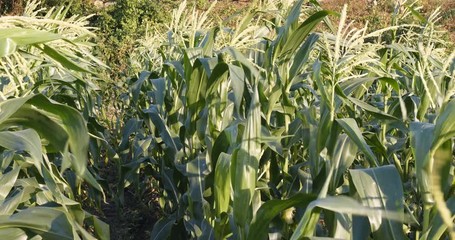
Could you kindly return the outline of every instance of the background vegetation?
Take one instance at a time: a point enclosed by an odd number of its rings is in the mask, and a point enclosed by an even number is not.
[[[235,3],[181,2],[150,0],[116,0],[113,5],[95,6],[93,1],[79,0],[63,8],[53,0],[41,1],[0,1],[0,102],[0,235],[10,239],[145,239],[200,239],[296,239],[319,237],[339,239],[455,239],[454,216],[455,166],[453,150],[455,111],[455,52],[453,46],[453,10],[449,1],[356,2],[343,7],[341,1],[312,1],[272,0]]]

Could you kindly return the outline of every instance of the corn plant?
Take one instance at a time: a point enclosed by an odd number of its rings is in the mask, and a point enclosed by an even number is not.
[[[124,96],[134,109],[123,133],[121,149],[126,152],[124,185],[137,182],[135,172],[147,172],[158,182],[162,197],[160,201],[165,216],[153,228],[152,239],[172,238],[237,239],[297,239],[316,236],[344,239],[350,238],[365,239],[447,238],[453,235],[453,174],[452,133],[454,56],[435,35],[433,28],[434,16],[424,21],[413,6],[406,3],[403,11],[397,11],[393,26],[370,33],[367,28],[355,29],[346,20],[346,7],[341,14],[338,27],[334,27],[327,17],[336,13],[303,8],[303,1],[296,1],[287,9],[286,14],[270,18],[253,11],[248,13],[230,33],[248,33],[247,23],[255,22],[254,29],[269,28],[246,48],[226,40],[219,28],[195,30],[185,36],[188,41],[174,42],[172,50],[162,47],[162,65],[131,79],[129,94]],[[412,12],[418,23],[401,25],[399,21]],[[329,30],[320,33],[313,30],[323,19]]]
[[[80,83],[83,75],[90,72],[85,65],[77,61],[76,52],[80,53],[79,48],[69,48],[62,50],[66,44],[77,47],[76,41],[72,41],[65,36],[65,28],[77,26],[57,19],[40,19],[36,16],[28,17],[0,17],[0,57],[3,100],[0,101],[0,136],[1,167],[0,180],[3,187],[1,193],[1,236],[10,239],[23,239],[34,238],[59,239],[109,239],[109,226],[93,215],[85,211],[79,201],[85,197],[104,198],[104,191],[95,177],[96,173],[88,164],[89,135],[86,120],[80,111],[85,111],[87,119],[91,111],[85,101],[92,98],[87,82]],[[62,9],[53,16],[57,18],[63,14]],[[70,97],[72,92],[78,95],[74,98]]]
[[[36,92],[47,93],[48,96],[61,94],[63,92],[72,92],[81,104],[80,108],[85,108],[86,115],[93,115],[94,105],[84,92],[93,94],[93,91],[98,89],[96,82],[99,78],[95,67],[105,67],[91,52],[94,45],[89,41],[95,36],[87,25],[89,16],[85,17],[74,16],[70,18],[65,17],[69,8],[62,7],[57,9],[52,8],[43,15],[44,9],[39,8],[40,1],[31,1],[27,5],[23,16],[4,16],[0,18],[0,26],[2,33],[1,41],[2,49],[0,55],[2,59],[0,67],[0,76],[2,80],[0,97],[4,99],[14,96],[24,96]],[[72,94],[66,94],[67,98]]]
[[[103,191],[92,174],[87,168],[87,151],[89,137],[85,121],[78,111],[65,105],[54,102],[41,95],[31,95],[0,102],[2,110],[0,117],[0,144],[2,169],[0,180],[2,184],[1,199],[1,224],[0,231],[2,236],[9,239],[24,238],[39,236],[48,239],[94,239],[92,235],[83,227],[87,224],[94,226],[94,235],[101,239],[109,239],[109,233],[108,226],[97,218],[83,210],[80,203],[75,200],[77,195],[83,194],[81,187],[82,179],[99,191]]]
[[[298,239],[320,237],[339,239],[454,239],[455,186],[453,148],[455,108],[454,96],[455,53],[434,28],[437,12],[424,19],[413,2],[399,1],[390,27],[369,33],[368,26],[357,30],[348,20],[346,6],[340,14],[320,9],[317,2],[271,0],[252,4],[260,10],[250,9],[232,24],[207,22],[208,13],[186,8],[186,1],[176,10],[166,32],[152,32],[139,42],[141,47],[131,57],[136,67],[144,65],[145,70],[127,80],[128,91],[120,95],[117,132],[110,141],[104,138],[104,129],[96,120],[97,114],[88,107],[93,98],[90,79],[96,79],[96,59],[83,60],[79,54],[91,49],[58,27],[66,24],[46,20],[21,27],[7,19],[7,27],[0,30],[0,54],[3,66],[2,91],[14,82],[13,91],[6,91],[0,104],[1,189],[0,194],[0,233],[7,236],[77,239],[109,238],[107,226],[92,215],[84,211],[78,201],[83,196],[100,197],[104,192],[96,176],[103,151],[118,167],[118,181],[113,193],[118,205],[125,204],[124,190],[132,190],[140,198],[151,185],[161,193],[159,201],[163,216],[152,229],[152,239]],[[22,62],[27,70],[23,73],[13,72]],[[30,221],[29,215],[42,217],[41,223]],[[338,24],[332,24],[329,16],[339,17]],[[417,21],[403,23],[412,15]],[[87,164],[89,155],[95,164]],[[53,34],[45,29],[55,27]],[[94,137],[89,141],[89,130]],[[325,27],[317,28],[324,21]]]

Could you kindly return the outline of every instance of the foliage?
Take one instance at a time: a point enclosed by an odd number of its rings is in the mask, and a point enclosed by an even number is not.
[[[86,17],[65,18],[66,8],[52,9],[43,17],[39,17],[38,2],[32,1],[25,10],[26,16],[6,16],[0,18],[0,77],[1,81],[0,120],[1,179],[2,183],[1,204],[1,236],[10,239],[24,239],[41,236],[46,239],[109,239],[109,226],[82,208],[82,200],[86,197],[84,207],[94,202],[98,203],[105,198],[103,188],[97,180],[97,175],[88,160],[89,138],[87,120],[97,115],[96,95],[94,82],[97,78],[96,68],[104,67],[91,53],[92,44],[88,41],[94,34],[86,26]]]
[[[212,238],[253,239],[269,237],[299,239],[303,237],[364,238],[425,238],[452,234],[452,210],[450,197],[453,192],[453,176],[452,135],[447,124],[453,102],[454,53],[447,52],[447,44],[434,34],[432,17],[421,22],[422,18],[412,7],[405,11],[397,12],[395,25],[369,33],[366,28],[356,29],[347,20],[346,8],[342,12],[338,27],[322,33],[310,33],[320,20],[325,20],[328,30],[333,28],[326,16],[334,13],[302,8],[302,1],[298,1],[282,16],[275,11],[277,17],[269,18],[270,11],[250,11],[231,30],[223,25],[204,25],[204,14],[193,12],[184,13],[184,2],[177,11],[166,35],[152,34],[145,38],[160,40],[138,51],[153,59],[161,58],[162,66],[145,65],[150,69],[131,79],[127,103],[132,107],[123,135],[122,143],[130,141],[128,157],[123,160],[128,169],[124,183],[135,183],[132,172],[142,169],[158,180],[162,195],[161,204],[166,216],[155,225],[151,238]],[[252,42],[248,47],[229,41],[237,36]],[[253,36],[247,29],[261,29],[261,25],[269,28],[264,34]],[[400,22],[408,14],[416,16],[416,23]],[[437,128],[449,135],[443,140],[433,131]],[[432,230],[431,219],[438,219],[438,230]],[[437,158],[435,154],[442,151],[444,157]],[[381,40],[385,35],[388,39],[385,45]]]
[[[87,17],[79,17],[65,18],[67,8],[51,9],[44,17],[38,17],[42,10],[38,9],[39,2],[33,0],[25,10],[25,16],[5,16],[0,19],[0,25],[2,33],[2,50],[0,55],[2,59],[0,67],[0,76],[2,80],[2,92],[0,96],[4,99],[13,96],[22,96],[28,94],[38,87],[39,91],[57,89],[56,85],[64,85],[70,82],[82,81],[82,85],[89,91],[96,88],[93,83],[96,79],[95,68],[103,64],[91,54],[93,46],[90,41],[94,35],[87,26]],[[51,88],[49,89],[50,79],[56,80]],[[76,93],[83,93],[79,88]],[[40,46],[36,43],[45,43]],[[23,38],[29,34],[29,38]]]
[[[164,22],[165,29],[149,27],[129,56],[125,74],[138,68],[144,69],[126,80],[127,92],[118,94],[119,100],[104,99],[114,104],[115,112],[109,134],[98,123],[97,103],[91,112],[84,104],[95,99],[90,81],[97,78],[95,57],[85,62],[78,53],[91,50],[64,32],[43,34],[44,27],[1,29],[10,37],[0,38],[2,61],[16,53],[27,60],[30,52],[37,56],[24,65],[48,71],[68,73],[71,77],[65,88],[54,87],[54,75],[24,74],[12,73],[5,77],[27,85],[0,102],[0,130],[3,159],[1,181],[5,182],[4,202],[11,202],[17,192],[28,190],[23,179],[33,179],[35,198],[20,198],[24,204],[13,205],[5,218],[6,234],[42,234],[86,237],[90,234],[107,239],[106,229],[97,219],[83,211],[76,195],[81,193],[100,198],[105,187],[97,174],[103,154],[116,169],[116,187],[108,186],[118,206],[126,205],[125,192],[130,190],[140,199],[152,185],[158,192],[163,216],[153,227],[151,239],[296,239],[322,237],[338,239],[451,239],[455,237],[454,219],[455,164],[453,154],[455,110],[455,52],[435,28],[438,12],[424,18],[413,3],[405,1],[392,17],[391,26],[370,31],[367,26],[357,29],[349,19],[346,5],[340,14],[322,9],[317,1],[268,0],[255,2],[247,11],[226,21],[212,22],[208,17],[215,5],[202,12],[182,2],[168,22]],[[117,41],[132,41],[124,36],[141,31],[134,11],[141,1],[126,1],[110,9],[113,22],[119,29],[110,34]],[[61,222],[61,229],[46,225],[34,226],[21,212],[28,212]],[[42,77],[49,87],[44,90],[35,82],[28,83],[23,76],[33,79]],[[55,45],[56,52],[44,48],[63,40],[71,45]],[[80,97],[62,98],[68,88]],[[94,232],[84,231],[83,222],[96,227]],[[116,9],[131,9],[123,15],[114,14]],[[57,130],[51,134],[43,130],[44,126]],[[91,187],[85,188],[79,184],[82,179]],[[330,20],[337,16],[337,25]]]
[[[128,56],[131,51],[135,48],[135,40],[146,34],[147,28],[157,26],[168,17],[165,13],[169,10],[169,6],[172,6],[172,1],[144,0],[116,0],[113,5],[103,9],[92,19],[92,25],[99,29],[100,43],[98,46],[99,55],[115,70],[112,74],[115,78],[123,78],[137,71],[129,68],[130,64],[124,56]]]

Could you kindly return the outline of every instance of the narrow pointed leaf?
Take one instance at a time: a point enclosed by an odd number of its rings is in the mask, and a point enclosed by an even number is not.
[[[261,152],[261,146],[260,142],[261,132],[261,116],[258,92],[257,88],[255,88],[248,114],[246,126],[239,149],[233,154],[234,164],[231,165],[232,169],[233,178],[231,179],[233,188],[234,196],[233,204],[234,216],[236,224],[242,228],[248,223],[248,217],[256,185],[257,174]]]
[[[370,105],[362,101],[352,97],[348,97],[349,100],[357,106],[361,108],[375,116],[375,117],[379,119],[392,120],[398,120],[397,118],[382,111],[373,106]]]
[[[288,53],[292,53],[297,50],[297,49],[306,38],[310,32],[314,29],[315,26],[321,22],[323,18],[331,14],[334,14],[330,11],[323,10],[318,12],[317,12],[312,15],[307,19],[292,33],[284,46],[282,53],[284,54]]]
[[[345,172],[352,164],[355,159],[358,147],[354,143],[347,135],[344,134],[339,136],[335,148],[331,164],[334,169],[333,179],[330,186],[330,191],[334,191],[338,187],[338,183],[343,179]]]
[[[26,233],[26,232],[19,228],[2,228],[4,229],[0,229],[0,236],[5,239],[18,240],[25,240],[29,239]]]
[[[225,153],[221,153],[218,158],[215,169],[214,192],[215,190],[215,205],[216,213],[219,218],[223,212],[228,212],[229,205],[230,201],[231,191],[230,165],[231,155]]]
[[[401,178],[394,166],[390,165],[376,168],[350,170],[350,176],[357,192],[364,206],[367,206],[373,209],[380,209],[386,211],[386,213],[391,212],[403,213],[403,203],[404,195],[401,182]],[[402,221],[395,221],[388,219],[386,214],[385,219],[380,216],[370,215],[369,217],[370,223],[374,237],[380,239],[406,239],[402,226]]]
[[[54,208],[38,207],[32,207],[23,210],[9,217],[5,216],[0,216],[0,230],[6,228],[22,228],[30,231],[40,235],[45,239],[53,240],[66,239],[70,240],[74,239],[73,230],[72,226],[64,212],[61,211]]]
[[[416,173],[418,181],[419,186],[419,190],[423,198],[423,202],[429,203],[433,202],[433,197],[430,193],[430,181],[428,173],[425,169],[428,164],[430,156],[430,151],[433,140],[434,126],[433,124],[428,123],[412,122],[410,125],[410,137],[411,149],[415,159],[416,169]]]
[[[250,231],[248,235],[248,240],[261,239],[267,239],[268,233],[269,223],[279,214],[285,210],[291,207],[298,206],[304,208],[311,202],[315,200],[317,196],[306,194],[300,193],[288,199],[282,200],[270,200],[263,204],[258,211],[250,227]]]
[[[304,215],[297,226],[290,240],[295,240],[313,236],[315,226],[309,222],[313,214],[318,214],[321,208],[331,211],[346,214],[350,214],[358,216],[371,216],[373,215],[387,217],[387,219],[395,220],[399,220],[403,219],[403,214],[400,212],[387,212],[383,210],[379,209],[375,209],[363,206],[358,202],[350,197],[342,196],[333,197],[329,196],[329,197],[318,199],[310,203],[305,211]]]
[[[163,218],[156,222],[153,228],[151,235],[151,240],[155,240],[168,239],[169,235],[170,236],[172,228],[174,225],[176,220],[175,219],[173,215],[172,215],[167,218]]]
[[[20,151],[24,151],[28,152],[31,156],[33,163],[38,170],[41,171],[41,166],[43,162],[42,156],[41,145],[41,141],[39,136],[35,130],[29,129],[19,131],[6,131],[0,132],[0,146],[12,150]]]
[[[370,161],[370,165],[375,166],[379,166],[379,164],[376,157],[364,139],[358,126],[354,119],[348,118],[344,118],[342,119],[336,119],[337,123],[341,126],[346,133],[357,145],[367,157]]]
[[[2,202],[6,198],[13,187],[15,183],[19,173],[20,169],[20,167],[16,165],[13,169],[5,174],[0,174],[0,199]]]

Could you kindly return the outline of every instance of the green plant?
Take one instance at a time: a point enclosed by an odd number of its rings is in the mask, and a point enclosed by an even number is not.
[[[0,231],[3,237],[11,238],[41,236],[47,239],[92,239],[91,234],[83,227],[87,225],[93,226],[93,234],[100,239],[109,239],[109,227],[104,223],[94,216],[84,211],[79,203],[75,201],[78,195],[84,194],[81,189],[81,179],[85,180],[100,192],[104,191],[87,168],[87,151],[89,137],[84,119],[78,111],[65,105],[53,102],[42,95],[31,95],[0,102],[2,110],[0,117],[0,148],[2,152],[2,163],[1,182],[3,187],[1,194],[1,207],[2,211]]]
[[[148,28],[142,39],[133,42],[139,46],[129,57],[124,74],[128,75],[141,67],[146,69],[113,86],[120,100],[105,99],[115,107],[109,132],[97,123],[100,117],[90,81],[96,78],[96,60],[84,61],[78,53],[92,49],[67,43],[78,40],[70,38],[57,46],[68,32],[48,33],[43,26],[30,25],[29,29],[7,27],[0,39],[0,57],[11,66],[27,60],[24,68],[34,83],[19,77],[8,67],[3,68],[4,79],[13,79],[19,91],[8,93],[0,103],[1,180],[7,188],[0,192],[0,206],[21,199],[22,203],[9,209],[7,218],[1,218],[6,234],[49,235],[61,233],[68,238],[108,237],[106,226],[82,210],[83,196],[101,198],[103,189],[109,189],[110,197],[121,209],[127,206],[128,192],[138,199],[146,197],[152,187],[158,191],[162,217],[151,230],[152,239],[268,239],[296,239],[320,237],[339,239],[454,239],[455,187],[453,141],[455,134],[455,53],[435,27],[437,12],[426,18],[419,13],[417,4],[405,1],[396,6],[390,26],[370,32],[367,26],[357,29],[349,19],[346,6],[340,14],[320,9],[318,2],[268,0],[255,2],[244,14],[225,21],[211,22],[209,16],[215,4],[202,13],[183,2],[163,28]],[[111,34],[115,41],[125,41],[124,37],[139,21],[132,11],[111,21],[122,29]],[[63,228],[31,225],[21,212],[46,215],[47,222],[58,221]],[[68,83],[56,84],[52,74],[39,75],[30,65],[49,71],[69,73]],[[108,164],[115,169],[115,181],[106,186],[96,173]],[[116,7],[135,9],[140,2],[126,2]],[[59,56],[46,48],[54,43]],[[82,224],[98,227],[89,233]],[[30,189],[32,198],[22,198],[21,191],[26,195]],[[329,17],[340,17],[335,26]],[[29,57],[26,52],[33,52],[39,59]],[[57,130],[50,134],[43,126]],[[59,11],[50,16],[65,16]]]
[[[151,50],[163,57],[162,66],[154,66],[131,79],[127,103],[132,107],[129,112],[134,117],[127,122],[122,141],[124,150],[125,183],[139,183],[133,172],[143,171],[157,180],[163,197],[160,201],[165,215],[154,227],[151,238],[204,238],[208,237],[242,239],[286,238],[295,239],[314,236],[340,238],[406,239],[406,235],[421,239],[447,237],[453,235],[453,165],[451,120],[453,101],[454,53],[447,53],[447,44],[434,35],[431,17],[423,23],[417,14],[417,24],[398,24],[413,11],[412,6],[396,15],[396,25],[369,33],[366,28],[356,29],[348,22],[346,8],[342,11],[338,27],[334,28],[326,17],[334,13],[326,11],[314,12],[310,7],[301,13],[303,1],[297,1],[282,15],[278,12],[250,12],[232,28],[224,33],[224,25],[195,30],[194,26],[204,26],[202,20],[188,28],[170,27],[168,42],[158,34],[162,44],[151,45]],[[239,36],[251,36],[248,29],[260,29],[264,24],[269,30],[251,40],[252,44],[245,47],[238,41],[229,42]],[[323,19],[327,24],[329,31],[319,33],[311,31]],[[195,20],[196,13],[185,15],[181,7],[179,16]],[[386,33],[388,44],[381,42]]]
[[[87,19],[91,16],[66,18],[67,8],[51,9],[45,16],[40,16],[42,9],[38,8],[40,1],[31,1],[24,11],[24,16],[5,16],[0,19],[0,26],[4,35],[2,37],[2,45],[0,73],[3,80],[1,97],[4,99],[13,96],[28,95],[37,86],[42,92],[51,82],[54,86],[71,82],[82,81],[88,91],[98,88],[93,83],[98,79],[95,70],[96,66],[105,66],[99,60],[92,55],[93,44],[89,41],[95,36],[87,25]],[[46,31],[53,31],[52,35]],[[34,44],[43,42],[46,44]],[[27,35],[31,37],[22,37]]]
[[[154,26],[159,26],[162,21],[168,17],[165,13],[168,7],[172,5],[172,1],[165,1],[129,0],[116,0],[113,5],[103,9],[92,19],[92,25],[99,29],[100,43],[98,46],[98,55],[102,56],[104,61],[109,63],[112,68],[116,70],[112,73],[115,80],[128,76],[137,70],[128,68],[130,64],[127,57],[131,51],[135,48],[135,40],[146,33],[147,27]]]
[[[99,108],[94,102],[96,86],[92,83],[98,79],[94,68],[103,66],[91,53],[91,46],[88,40],[93,35],[85,25],[86,18],[65,18],[65,8],[51,10],[43,17],[39,16],[38,2],[32,1],[25,9],[26,16],[0,17],[0,49],[1,105],[0,121],[1,180],[3,184],[1,200],[2,215],[1,220],[1,235],[10,239],[40,237],[50,239],[109,239],[109,227],[95,216],[87,212],[82,208],[94,203],[98,204],[105,198],[103,189],[96,179],[97,174],[88,160],[89,136],[87,121],[95,116]]]

